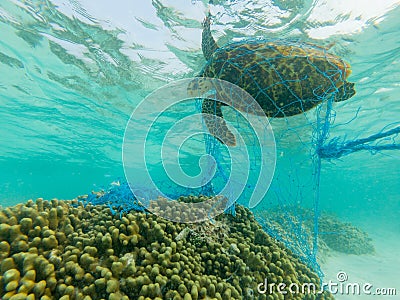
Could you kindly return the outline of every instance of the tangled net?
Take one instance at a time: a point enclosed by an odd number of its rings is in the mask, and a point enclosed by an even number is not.
[[[261,106],[268,117],[274,130],[277,156],[276,169],[273,182],[263,202],[257,209],[266,211],[270,207],[280,207],[286,224],[290,224],[290,230],[284,234],[280,231],[270,227],[261,217],[257,221],[264,226],[264,230],[283,243],[304,262],[317,272],[322,280],[323,275],[317,260],[319,234],[324,234],[319,227],[321,170],[325,161],[330,161],[360,151],[368,151],[373,154],[385,150],[400,150],[400,145],[397,140],[400,130],[399,124],[391,124],[382,129],[379,133],[353,140],[346,140],[346,137],[330,137],[330,130],[335,122],[336,113],[334,109],[334,103],[350,99],[354,94],[354,84],[345,80],[350,73],[348,64],[321,48],[298,42],[259,40],[252,39],[241,41],[217,48],[211,44],[214,53],[201,72],[198,77],[211,77],[228,81],[246,90]],[[204,90],[193,103],[195,112],[217,115],[228,123],[228,130],[234,128],[237,135],[241,137],[239,144],[245,145],[249,163],[248,167],[245,171],[247,180],[245,187],[238,198],[230,199],[229,190],[225,196],[230,200],[225,209],[226,213],[235,214],[235,203],[246,205],[257,187],[264,182],[257,175],[263,163],[262,151],[259,146],[265,142],[248,123],[249,118],[263,119],[263,116],[255,115],[252,107],[241,106],[236,111],[225,105],[218,104],[218,100],[233,101],[228,99],[241,96],[224,91]],[[215,131],[223,131],[220,119],[214,127],[214,133],[210,131],[210,124],[203,120],[205,150],[205,153],[213,157],[215,162],[215,172],[213,178],[198,189],[178,189],[173,185],[164,184],[170,198],[178,199],[182,195],[197,195],[213,196],[222,191],[231,177],[230,161],[234,158],[227,148],[215,135]],[[107,203],[114,212],[124,213],[130,210],[145,210],[130,191],[128,184],[124,183],[119,186],[115,186],[100,196],[90,196],[84,201],[99,204]],[[310,208],[314,212],[305,219],[304,214],[287,211],[287,207]],[[303,223],[313,223],[310,244],[310,232],[304,230]],[[205,111],[205,102],[209,104],[209,109]]]

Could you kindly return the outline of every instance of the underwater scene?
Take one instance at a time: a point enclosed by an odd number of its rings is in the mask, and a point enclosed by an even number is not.
[[[392,0],[144,0],[140,1],[38,0],[1,0],[0,5],[0,300],[94,299],[182,299],[400,299],[400,1]]]

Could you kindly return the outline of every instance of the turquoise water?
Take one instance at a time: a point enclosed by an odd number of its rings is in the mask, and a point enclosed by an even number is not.
[[[107,185],[112,181],[123,176],[121,160],[121,148],[124,129],[134,107],[150,92],[168,82],[195,75],[204,63],[200,47],[201,21],[207,6],[200,2],[181,1],[174,3],[150,2],[124,10],[101,3],[95,6],[88,3],[55,1],[42,5],[28,1],[4,1],[1,5],[0,16],[2,37],[0,41],[1,63],[1,137],[0,150],[2,203],[11,204],[35,197],[54,198],[70,198]],[[216,36],[224,43],[233,38],[252,35],[275,38],[283,36],[300,38],[323,45],[334,44],[330,50],[352,63],[352,81],[357,82],[357,95],[338,107],[336,123],[345,122],[353,118],[356,110],[360,107],[360,112],[354,122],[332,129],[331,136],[361,137],[377,132],[387,125],[397,121],[399,112],[398,95],[400,74],[398,70],[399,46],[396,36],[399,28],[397,18],[399,11],[395,1],[385,3],[375,10],[371,8],[357,16],[357,7],[342,7],[343,12],[333,5],[333,12],[321,17],[316,15],[325,6],[306,2],[277,2],[269,8],[260,0],[252,6],[233,2],[229,4],[218,3],[211,7],[217,15],[214,27]],[[326,165],[322,193],[326,207],[339,211],[346,207],[378,209],[390,214],[396,211],[398,199],[398,152],[376,154],[358,153]],[[269,21],[264,18],[269,9],[273,17]],[[336,9],[336,20],[329,20]]]
[[[94,4],[89,1],[15,1],[3,0],[0,5],[0,176],[1,206],[11,205],[38,197],[68,199],[99,189],[124,176],[121,151],[125,127],[134,108],[152,91],[172,81],[196,75],[204,63],[201,47],[201,22],[207,10],[207,4],[200,1],[143,1],[138,4],[133,3],[98,1]],[[400,69],[400,43],[398,37],[400,26],[400,3],[396,1],[344,1],[340,5],[335,1],[261,1],[214,1],[210,8],[215,17],[212,30],[221,44],[236,38],[258,36],[265,38],[294,38],[324,46],[350,63],[352,67],[351,81],[356,83],[357,93],[352,99],[335,105],[336,121],[330,132],[330,137],[345,136],[348,140],[369,136],[399,121]],[[377,153],[360,152],[329,162],[322,162],[320,208],[335,212],[343,218],[368,229],[379,228],[383,231],[391,231],[398,240],[400,229],[400,152],[395,150]],[[290,159],[282,163],[287,164],[303,160],[310,156],[309,150],[299,147],[297,136],[282,138],[278,156]],[[189,168],[197,158],[200,145],[191,152],[190,148],[183,148],[183,169],[196,173],[197,168]],[[297,178],[307,178],[309,169],[298,170]],[[276,136],[281,134],[279,121],[272,122]],[[301,130],[302,140],[310,138],[311,131]],[[399,137],[392,137],[394,142],[399,143]],[[312,184],[308,180],[298,185]],[[268,208],[268,198],[263,205]]]

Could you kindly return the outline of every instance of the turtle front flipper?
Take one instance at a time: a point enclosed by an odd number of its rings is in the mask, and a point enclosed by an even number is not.
[[[221,107],[221,102],[216,101],[208,99],[203,99],[202,109],[203,117],[206,125],[211,135],[212,135],[216,138],[222,143],[228,146],[236,146],[236,139],[233,133],[229,130],[225,121],[223,118]]]
[[[202,26],[203,24],[202,39],[202,51],[204,56],[206,60],[209,60],[215,51],[219,48],[213,37],[211,33],[210,26],[210,18],[211,14],[209,12],[208,14],[204,20]]]

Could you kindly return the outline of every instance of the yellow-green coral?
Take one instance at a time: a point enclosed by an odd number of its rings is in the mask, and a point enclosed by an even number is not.
[[[112,215],[107,207],[99,206],[84,206],[76,201],[47,201],[39,199],[35,202],[29,201],[25,204],[3,209],[0,213],[0,298],[5,299],[165,299],[197,300],[204,299],[270,299],[265,295],[257,294],[257,284],[265,281],[292,283],[319,282],[317,276],[264,232],[247,209],[237,206],[236,217],[223,215],[216,218],[216,222],[193,225],[174,223],[147,213],[131,212],[121,217]],[[302,299],[304,294],[293,295],[291,299]],[[193,198],[180,200],[188,203],[198,201]],[[319,299],[330,299],[330,294],[322,294]],[[172,215],[180,212],[171,210]],[[276,294],[274,299],[283,298]],[[179,236],[185,230],[188,234]]]

